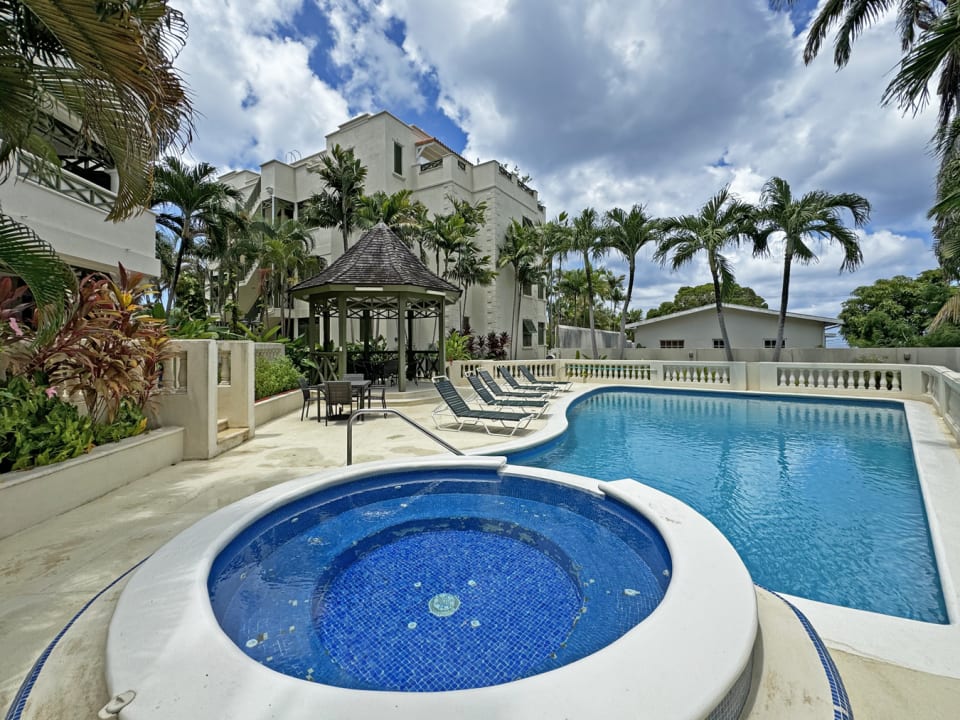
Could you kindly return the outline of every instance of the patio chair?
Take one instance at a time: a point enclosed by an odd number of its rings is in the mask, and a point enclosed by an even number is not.
[[[503,390],[499,384],[495,381],[488,371],[484,370],[478,370],[477,373],[488,387],[493,395],[497,397],[536,398],[544,398],[548,394],[544,391],[536,392],[519,392]]]
[[[513,435],[518,428],[526,427],[535,416],[531,413],[524,413],[471,409],[447,377],[443,376],[436,376],[433,381],[444,402],[432,411],[432,417],[437,427],[441,427],[439,416],[449,415],[457,425],[456,430],[461,430],[464,425],[468,423],[472,425],[481,424],[488,434],[504,434]],[[496,427],[496,423],[500,425],[504,430],[495,432],[490,426]]]
[[[495,398],[477,375],[469,374],[467,378],[475,393],[475,397],[483,404],[503,408],[524,408],[540,417],[549,405],[547,400],[531,398]]]
[[[521,384],[516,380],[508,368],[504,367],[499,367],[499,373],[514,390],[519,391],[532,391],[544,393],[551,396],[556,395],[559,391],[557,387],[540,385],[538,386]]]
[[[352,413],[354,395],[350,381],[332,381],[325,383],[324,392],[326,404],[325,419],[325,426],[331,418],[341,418],[346,416],[342,409],[346,406]]]
[[[542,385],[548,387],[555,387],[562,391],[570,391],[572,388],[572,382],[568,381],[549,381],[540,379],[533,375],[533,374],[527,366],[518,366],[518,370],[529,383],[534,386]]]
[[[382,378],[385,382],[389,381],[390,385],[394,385],[397,378],[398,368],[399,362],[397,358],[392,358],[387,360],[383,363]]]
[[[303,395],[303,403],[301,411],[301,422],[306,418],[304,417],[309,417],[309,412],[312,396],[312,392],[308,382],[305,378],[301,376],[298,379],[299,386]]]

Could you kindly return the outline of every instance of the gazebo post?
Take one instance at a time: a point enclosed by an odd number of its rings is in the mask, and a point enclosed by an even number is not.
[[[325,305],[323,312],[323,351],[328,352],[332,348],[331,341],[331,329],[329,307]]]
[[[347,322],[347,309],[346,305],[347,299],[345,294],[338,295],[338,327],[340,348],[339,369],[339,378],[342,378],[347,372],[347,353],[346,344]]]
[[[446,303],[444,298],[438,301],[439,309],[439,325],[437,349],[437,366],[435,372],[444,376],[446,370],[445,345],[445,309]]]
[[[318,331],[316,312],[317,314],[317,305],[313,299],[308,298],[308,304],[309,310],[308,314],[307,337],[307,347],[310,352],[315,351],[317,342],[317,329]]]
[[[406,376],[406,330],[405,326],[406,304],[406,297],[402,294],[398,296],[398,333],[397,337],[398,347],[398,360],[397,379],[399,392],[405,392]]]

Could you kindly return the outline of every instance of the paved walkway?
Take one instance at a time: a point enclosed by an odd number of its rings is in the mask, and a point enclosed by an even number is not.
[[[216,509],[252,493],[290,479],[345,464],[346,427],[342,422],[325,426],[314,421],[299,422],[299,411],[259,428],[255,439],[211,461],[186,461],[143,478],[86,505],[0,541],[0,638],[4,639],[0,667],[0,709],[7,708],[34,661],[60,629],[94,595],[187,526]],[[958,717],[960,681],[919,673],[832,650],[860,720],[951,719]],[[32,698],[28,716],[53,720],[92,717],[106,700],[101,661],[107,622],[119,585],[80,620],[85,632],[72,632],[59,650],[59,683]],[[355,462],[437,454],[437,445],[397,419],[377,416],[357,425],[354,438]],[[498,441],[477,428],[460,432],[439,431],[443,438],[460,449],[488,446]],[[402,411],[429,426],[430,405],[405,407]],[[538,420],[524,434],[537,431],[545,421]]]

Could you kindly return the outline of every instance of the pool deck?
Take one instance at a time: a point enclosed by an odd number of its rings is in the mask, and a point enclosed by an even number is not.
[[[345,461],[346,423],[301,422],[297,411],[259,428],[254,439],[210,461],[188,461],[160,470],[74,510],[0,540],[0,635],[3,639],[3,662],[0,666],[0,710],[9,707],[21,683],[46,646],[84,605],[120,576],[182,530],[217,509],[260,490],[313,472],[343,466]],[[960,675],[947,665],[942,673],[926,672],[879,660],[871,648],[832,642],[828,633],[822,632],[848,690],[856,717],[863,720],[956,718],[960,702]],[[123,587],[123,579],[100,596],[65,635],[57,649],[56,673],[43,674],[23,717],[48,719],[93,717],[108,698],[102,675],[106,629],[115,599]],[[355,462],[436,455],[439,446],[396,419],[374,416],[354,428]],[[446,441],[463,450],[491,447],[503,441],[478,429],[438,432]],[[955,444],[931,430],[919,442],[938,442],[944,478],[960,478],[960,454]],[[937,508],[940,530],[960,524],[960,507]],[[402,412],[432,428],[429,417],[431,404],[402,407]],[[548,418],[535,421],[523,435],[527,437],[555,421]],[[960,554],[960,546],[946,548],[954,555]],[[960,642],[953,653],[960,657]]]

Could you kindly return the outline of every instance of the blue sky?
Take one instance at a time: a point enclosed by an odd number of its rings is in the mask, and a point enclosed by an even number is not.
[[[177,63],[192,88],[200,119],[190,155],[227,170],[321,150],[325,134],[356,114],[384,109],[430,132],[471,160],[498,160],[531,176],[550,217],[592,206],[601,211],[640,203],[657,216],[693,213],[725,183],[746,200],[755,201],[764,181],[775,174],[786,179],[797,194],[814,189],[864,194],[874,206],[872,222],[863,235],[864,266],[855,273],[839,275],[840,254],[824,245],[817,264],[796,269],[792,275],[790,310],[832,316],[855,287],[900,273],[912,275],[935,265],[926,213],[931,203],[936,163],[928,149],[935,113],[929,109],[914,117],[878,104],[900,54],[892,16],[868,30],[858,40],[849,66],[839,72],[830,64],[830,48],[809,67],[802,63],[803,30],[817,3],[802,0],[789,12],[771,10],[768,0],[608,0],[604,2],[540,0],[178,0],[192,31]],[[672,297],[679,286],[706,282],[709,274],[701,263],[674,274],[652,263],[647,252],[641,254],[633,306],[647,310]],[[779,299],[780,263],[741,251],[732,257],[738,281],[754,288],[775,307]],[[626,272],[622,262],[612,260],[615,271]]]

